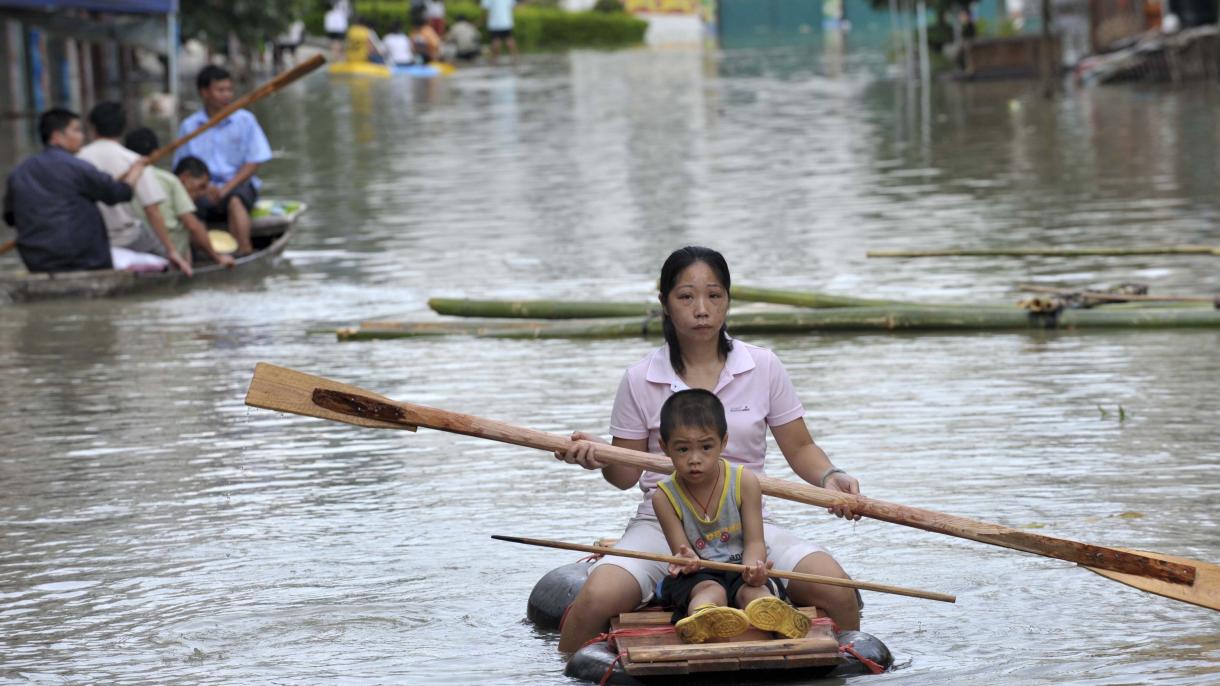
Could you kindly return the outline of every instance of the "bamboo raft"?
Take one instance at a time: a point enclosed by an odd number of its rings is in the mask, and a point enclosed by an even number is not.
[[[113,297],[135,293],[152,292],[226,278],[235,273],[244,273],[271,262],[282,253],[294,232],[297,219],[308,207],[303,203],[260,200],[252,214],[251,239],[256,252],[236,259],[232,270],[221,267],[200,254],[195,255],[194,275],[190,278],[177,271],[139,273],[121,270],[99,270],[51,273],[30,273],[23,270],[0,275],[0,301],[21,302],[76,298],[81,299]]]

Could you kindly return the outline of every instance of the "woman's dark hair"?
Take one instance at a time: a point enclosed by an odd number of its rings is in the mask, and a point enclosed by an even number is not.
[[[155,133],[150,128],[144,127],[140,127],[127,133],[124,140],[124,146],[133,151],[141,155],[149,155],[159,147],[159,142]]]
[[[99,136],[107,138],[116,138],[122,134],[126,126],[126,117],[124,109],[120,103],[108,101],[95,105],[88,114],[89,123],[93,126]]]
[[[668,296],[675,286],[678,276],[689,267],[698,262],[705,263],[714,273],[728,296],[731,300],[731,280],[728,266],[723,256],[718,252],[708,248],[696,246],[688,246],[672,252],[662,267],[659,283],[659,300],[663,307],[667,305]],[[684,364],[676,331],[670,318],[666,313],[662,315],[664,337],[669,347],[670,364],[680,376],[684,371]],[[722,324],[719,334],[718,350],[720,357],[726,359],[732,348],[732,342],[727,333],[727,326]]]
[[[39,118],[39,132],[43,145],[49,144],[51,138],[54,133],[64,131],[72,122],[81,118],[74,112],[61,108],[53,108],[42,113]]]
[[[662,441],[668,443],[673,431],[679,428],[714,429],[717,436],[723,440],[727,432],[727,422],[723,405],[719,398],[711,392],[703,389],[686,389],[675,393],[666,400],[661,409],[659,430]]]

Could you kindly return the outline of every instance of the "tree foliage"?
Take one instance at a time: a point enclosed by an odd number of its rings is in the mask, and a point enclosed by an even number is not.
[[[223,50],[231,32],[243,45],[254,46],[283,32],[294,20],[303,19],[307,11],[317,4],[316,0],[192,0],[180,3],[181,36],[183,40],[195,38],[218,50]]]

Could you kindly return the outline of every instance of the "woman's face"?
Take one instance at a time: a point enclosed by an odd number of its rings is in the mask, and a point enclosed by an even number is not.
[[[692,264],[680,273],[664,304],[666,313],[671,319],[677,333],[681,338],[695,342],[705,339],[715,341],[725,320],[729,303],[728,294],[710,266],[700,260]]]

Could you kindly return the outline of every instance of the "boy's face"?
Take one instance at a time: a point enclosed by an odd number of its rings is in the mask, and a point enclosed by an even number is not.
[[[206,175],[193,176],[185,173],[178,177],[183,184],[188,194],[192,200],[198,200],[207,190],[209,183],[209,177]]]
[[[719,478],[718,464],[727,436],[719,436],[715,427],[696,427],[680,426],[673,429],[668,440],[661,443],[661,447],[673,462],[676,472],[685,484],[698,485]]]
[[[57,146],[70,153],[75,154],[83,147],[84,141],[84,133],[80,119],[73,119],[69,123],[63,130],[52,133],[49,143]]]

